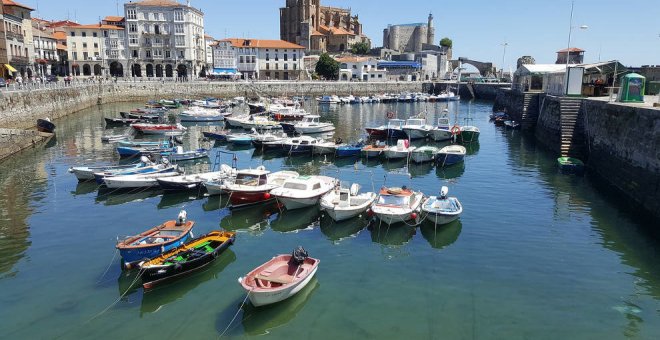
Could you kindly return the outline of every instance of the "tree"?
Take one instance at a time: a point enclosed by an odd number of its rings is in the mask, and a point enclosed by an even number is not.
[[[452,48],[453,43],[451,39],[447,37],[445,37],[440,40],[440,46],[451,48]]]
[[[324,53],[320,55],[319,61],[316,63],[315,72],[320,76],[326,79],[331,80],[337,80],[340,66],[338,62],[333,59],[328,53]]]
[[[353,44],[351,47],[351,51],[353,54],[360,55],[365,55],[369,53],[370,51],[370,47],[368,43],[366,42],[360,42]]]

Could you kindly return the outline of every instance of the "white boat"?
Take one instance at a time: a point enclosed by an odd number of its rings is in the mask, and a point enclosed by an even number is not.
[[[377,202],[373,205],[371,209],[378,219],[389,225],[400,222],[404,222],[417,225],[419,216],[420,208],[423,198],[423,194],[404,187],[400,188],[389,188],[383,187],[380,191]]]
[[[411,158],[414,162],[419,163],[429,162],[434,161],[439,151],[439,148],[432,146],[423,146],[417,148],[411,152]]]
[[[160,187],[165,190],[184,190],[199,189],[204,182],[215,182],[230,179],[236,176],[236,169],[232,168],[226,164],[222,164],[219,171],[208,172],[160,178],[157,179]]]
[[[430,137],[435,141],[443,141],[452,139],[453,133],[452,135],[451,128],[449,122],[449,118],[446,116],[438,118],[437,124],[430,132]]]
[[[158,180],[160,178],[179,176],[181,174],[177,171],[173,171],[171,172],[163,172],[144,174],[140,174],[117,176],[104,178],[104,183],[106,187],[115,189],[122,188],[138,188],[159,187]]]
[[[237,145],[248,145],[252,143],[253,137],[256,135],[253,133],[231,133],[226,136],[227,143],[228,142]]]
[[[428,137],[430,132],[433,128],[433,126],[426,124],[426,119],[416,118],[407,119],[405,124],[402,128],[407,135],[409,139],[422,139]]]
[[[439,149],[436,159],[438,167],[443,167],[452,165],[463,161],[467,151],[465,147],[460,145],[449,145]]]
[[[244,122],[250,119],[251,115],[240,115],[236,116],[231,116],[225,117],[225,123],[228,127],[241,128],[242,128]]]
[[[173,149],[173,152],[167,152],[161,153],[162,156],[166,156],[169,160],[174,161],[181,161],[190,160],[208,157],[209,155],[209,150],[201,148],[200,149],[184,151],[183,147],[178,146]]]
[[[415,150],[415,147],[411,147],[409,141],[406,139],[399,139],[396,145],[386,147],[383,152],[385,158],[390,159],[397,159],[408,158],[411,151]]]
[[[456,101],[460,100],[460,96],[451,91],[447,92],[443,92],[435,97],[436,101]]]
[[[231,112],[223,112],[218,109],[211,109],[194,106],[188,109],[183,111],[179,114],[179,118],[181,122],[203,122],[220,121],[224,120],[226,116],[231,115]]]
[[[123,134],[119,135],[105,135],[101,137],[101,141],[103,142],[110,143],[114,143],[118,142],[123,141],[129,138],[130,136],[126,134]]]
[[[229,195],[229,200],[233,208],[235,208],[265,202],[275,198],[270,195],[271,190],[280,187],[288,180],[299,176],[298,172],[290,171],[282,171],[271,173],[261,166],[256,169],[239,170],[235,180],[227,184],[224,189]]]
[[[335,154],[338,147],[342,145],[341,142],[333,141],[320,141],[314,145],[313,148],[313,154],[317,155],[330,154]]]
[[[318,268],[320,261],[307,256],[307,253],[301,246],[290,255],[278,255],[250,272],[244,277],[240,277],[238,281],[248,294],[250,301],[255,307],[267,305],[282,301],[291,297],[303,289],[311,280],[314,276]]]
[[[463,208],[459,200],[455,197],[447,197],[448,191],[448,187],[442,186],[439,198],[433,195],[427,199],[422,206],[422,210],[425,218],[434,223],[440,225],[449,223],[457,219],[463,211]]]
[[[273,189],[270,193],[289,210],[293,210],[315,205],[319,202],[320,198],[334,188],[338,184],[336,179],[328,176],[300,176],[298,177],[289,179],[285,181],[281,187]]]
[[[293,155],[300,154],[311,154],[313,151],[315,145],[319,143],[319,140],[313,137],[309,136],[300,136],[298,137],[288,138],[282,142],[282,147],[283,151],[287,154]]]
[[[302,121],[295,124],[294,127],[296,131],[301,134],[309,134],[327,132],[336,130],[335,129],[334,125],[331,123],[320,122],[320,116],[316,115],[306,115]]]
[[[331,96],[324,96],[322,97],[318,100],[320,104],[336,104],[340,103],[340,100],[338,96],[334,95],[329,95]]]
[[[334,221],[341,221],[349,219],[364,213],[373,203],[376,200],[377,196],[374,192],[359,193],[360,186],[356,183],[353,183],[350,188],[338,187],[328,193],[321,198],[320,203],[321,210],[326,212]]]
[[[257,116],[251,115],[245,120],[240,121],[239,123],[244,129],[249,130],[253,129],[260,130],[276,129],[281,127],[279,122],[272,120],[265,116]]]
[[[207,108],[219,108],[222,106],[220,102],[213,100],[214,101],[208,100],[195,100],[190,104],[194,107]]]
[[[107,172],[125,170],[137,170],[141,168],[150,167],[154,165],[146,156],[141,156],[140,163],[130,164],[126,165],[108,166],[89,166],[71,167],[68,171],[74,174],[79,181],[83,181],[94,180],[95,178],[94,174],[101,172]]]

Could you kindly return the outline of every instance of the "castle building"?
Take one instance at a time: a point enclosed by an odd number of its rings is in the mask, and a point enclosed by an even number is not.
[[[319,0],[286,0],[286,7],[280,8],[280,36],[282,40],[303,46],[309,51],[330,52],[341,52],[350,50],[351,46],[360,42],[365,42],[371,46],[371,40],[363,34],[362,26],[357,15],[353,16],[350,9],[321,6]]]
[[[384,48],[400,52],[418,52],[422,51],[425,44],[432,45],[434,44],[435,36],[435,29],[432,14],[429,14],[427,23],[418,23],[394,25],[388,25],[388,27],[383,30],[383,46]]]

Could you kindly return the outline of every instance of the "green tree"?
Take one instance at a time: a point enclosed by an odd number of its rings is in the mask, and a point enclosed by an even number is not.
[[[328,53],[324,53],[320,55],[318,63],[316,64],[315,71],[318,75],[326,79],[331,80],[337,80],[338,76],[340,65],[337,61],[330,57]]]
[[[370,50],[370,45],[366,42],[360,42],[353,44],[351,47],[351,51],[353,54],[360,55],[364,55],[368,54]]]
[[[453,44],[452,40],[450,38],[446,37],[445,37],[440,40],[440,46],[451,48]]]

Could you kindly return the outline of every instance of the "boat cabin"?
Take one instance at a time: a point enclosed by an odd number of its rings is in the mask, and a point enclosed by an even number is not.
[[[376,204],[380,206],[402,207],[406,207],[410,206],[411,202],[411,198],[413,195],[413,191],[404,187],[405,188],[381,188],[380,193],[378,200]]]
[[[445,129],[449,129],[450,125],[450,123],[449,118],[445,116],[446,117],[442,117],[438,118],[437,122],[437,126],[442,129],[447,128]]]
[[[321,189],[321,182],[318,178],[306,176],[302,176],[297,178],[291,179],[285,182],[283,186],[284,190],[285,189],[304,191],[312,191]]]
[[[238,185],[253,186],[257,186],[264,185],[268,183],[268,175],[270,171],[255,169],[256,170],[249,169],[251,170],[244,170],[238,172],[234,183]]]
[[[400,129],[402,128],[405,122],[404,120],[398,119],[390,119],[388,122],[387,127],[391,129],[391,128]]]
[[[421,126],[425,125],[426,121],[423,119],[416,118],[406,119],[406,126]]]
[[[316,115],[308,115],[304,117],[302,121],[303,124],[316,124],[320,123],[320,116]]]

